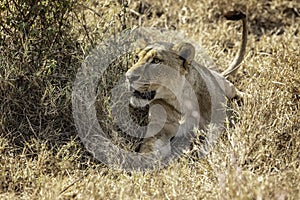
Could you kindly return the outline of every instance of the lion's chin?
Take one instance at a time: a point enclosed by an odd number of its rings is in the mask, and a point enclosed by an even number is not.
[[[151,101],[151,100],[141,98],[135,97],[137,96],[133,96],[131,97],[130,98],[130,104],[134,107],[144,107],[148,105]]]

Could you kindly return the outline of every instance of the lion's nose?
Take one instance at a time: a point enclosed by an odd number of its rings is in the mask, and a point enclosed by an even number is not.
[[[127,78],[129,82],[133,82],[139,79],[141,77],[138,75],[130,74],[126,74],[126,78]]]

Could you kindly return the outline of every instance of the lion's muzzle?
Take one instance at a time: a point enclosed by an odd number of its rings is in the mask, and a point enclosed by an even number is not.
[[[126,78],[130,84],[138,80],[140,77],[139,75],[135,75],[130,73],[126,73]]]
[[[131,91],[133,96],[140,99],[150,100],[154,99],[155,95],[156,95],[156,91],[154,91],[148,90],[149,86],[149,83],[144,83],[141,81],[139,81],[140,77],[141,76],[131,73],[127,72],[126,75],[126,81],[128,85],[128,89]]]

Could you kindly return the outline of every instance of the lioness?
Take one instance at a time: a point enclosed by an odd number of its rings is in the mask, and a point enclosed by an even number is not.
[[[132,93],[130,100],[131,105],[136,107],[141,106],[150,105],[149,114],[150,121],[147,127],[147,131],[144,139],[139,151],[144,153],[151,152],[157,152],[164,157],[171,152],[170,140],[178,133],[181,125],[189,122],[198,123],[196,128],[204,129],[209,125],[212,119],[212,109],[224,109],[224,98],[231,99],[237,95],[239,95],[239,91],[225,78],[237,70],[244,57],[246,47],[247,35],[246,16],[240,12],[231,12],[224,16],[230,20],[242,20],[243,24],[243,33],[241,46],[239,52],[234,60],[224,72],[220,74],[194,62],[195,50],[193,45],[185,42],[178,44],[166,43],[162,42],[158,43],[150,44],[140,51],[137,55],[136,63],[126,72],[126,81]],[[224,116],[221,120],[225,120]],[[218,105],[217,107],[212,105]]]

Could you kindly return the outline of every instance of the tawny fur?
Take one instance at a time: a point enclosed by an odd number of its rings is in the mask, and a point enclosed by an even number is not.
[[[226,70],[221,74],[200,65],[193,61],[195,54],[195,50],[192,44],[188,43],[173,44],[169,43],[160,43],[150,44],[138,53],[138,60],[126,73],[127,82],[130,90],[139,94],[144,94],[148,92],[154,91],[156,95],[151,98],[139,98],[139,96],[132,96],[131,103],[134,106],[139,106],[150,105],[149,116],[150,121],[147,127],[147,132],[139,152],[160,152],[163,157],[171,152],[170,139],[175,136],[181,123],[186,123],[186,119],[194,119],[198,122],[197,129],[204,129],[208,126],[212,119],[212,112],[211,108],[215,105],[222,103],[225,95],[229,100],[239,94],[239,91],[235,88],[233,84],[226,79],[227,76],[234,73],[238,68],[243,59],[245,53],[247,36],[246,17],[240,13],[228,13],[227,18],[231,20],[242,20],[243,24],[243,40],[239,52],[234,60]],[[182,105],[187,107],[182,110],[180,101],[189,102],[190,105]],[[191,98],[193,92],[194,92],[198,102],[194,102]],[[191,86],[193,91],[187,91],[186,86],[188,82]],[[189,107],[200,112],[196,114],[189,110]],[[170,70],[166,69],[166,65]]]

